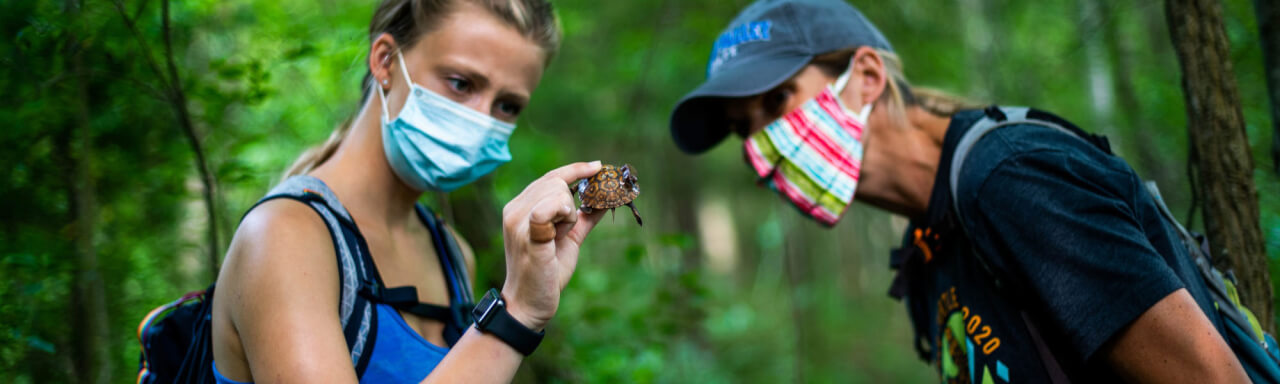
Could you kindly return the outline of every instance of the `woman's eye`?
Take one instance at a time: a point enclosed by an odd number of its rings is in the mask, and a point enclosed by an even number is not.
[[[523,107],[518,104],[509,102],[498,102],[496,107],[498,112],[506,116],[514,117],[518,116]]]
[[[470,91],[472,86],[471,82],[465,79],[461,78],[451,77],[447,78],[450,88],[457,92],[466,93]]]

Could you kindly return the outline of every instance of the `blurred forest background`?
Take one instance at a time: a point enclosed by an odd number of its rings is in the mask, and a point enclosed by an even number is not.
[[[137,323],[149,309],[210,283],[238,219],[304,149],[321,142],[356,109],[368,45],[365,35],[376,0],[20,0],[0,2],[0,270],[0,382],[132,382],[138,363]],[[519,382],[924,382],[938,379],[913,353],[904,307],[885,295],[892,277],[887,258],[907,221],[857,204],[837,228],[828,230],[802,218],[768,191],[755,187],[738,145],[723,145],[699,159],[679,153],[670,140],[667,121],[674,101],[702,80],[712,40],[748,0],[557,1],[565,33],[563,51],[549,68],[511,143],[514,161],[478,183],[449,194],[429,194],[423,199],[446,215],[478,251],[478,291],[502,283],[500,208],[534,178],[567,162],[593,160],[634,164],[645,192],[636,202],[648,225],[637,227],[625,211],[616,221],[607,220],[592,234],[545,343],[520,369]],[[1187,176],[1187,123],[1180,73],[1161,1],[896,0],[888,2],[854,1],[894,43],[913,82],[1009,105],[1030,105],[1055,112],[1106,136],[1142,175],[1158,181],[1180,217],[1186,222],[1192,197]],[[1272,128],[1254,5],[1250,0],[1224,0],[1223,15],[1252,150],[1271,272],[1280,271],[1280,180],[1271,157]]]

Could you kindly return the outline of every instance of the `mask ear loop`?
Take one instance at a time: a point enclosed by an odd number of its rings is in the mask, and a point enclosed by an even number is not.
[[[839,76],[834,85],[835,89],[835,95],[838,99],[845,89],[849,79],[853,70],[852,62],[849,68],[841,75]],[[864,107],[861,110],[855,117],[865,125],[871,111],[872,103],[865,103]]]
[[[389,112],[387,105],[385,93],[382,88],[382,87],[375,84],[376,89],[377,88],[381,103],[380,102],[383,113],[382,117],[383,123],[390,121]],[[405,78],[407,83],[411,88],[413,84],[410,78],[401,51],[396,52],[402,73]]]

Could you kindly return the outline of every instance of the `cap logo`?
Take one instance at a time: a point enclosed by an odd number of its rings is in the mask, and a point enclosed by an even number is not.
[[[707,78],[711,77],[723,64],[737,55],[739,45],[752,42],[769,40],[772,23],[769,19],[745,23],[726,31],[719,36],[713,46],[712,55],[707,72]]]

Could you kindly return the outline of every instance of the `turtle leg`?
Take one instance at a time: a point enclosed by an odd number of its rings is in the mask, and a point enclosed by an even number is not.
[[[610,211],[611,217],[611,221],[616,221],[616,216],[615,211],[612,207],[609,211]]]
[[[631,209],[631,210],[638,224],[638,225],[643,226],[643,224],[640,216],[633,202],[625,204]]]

